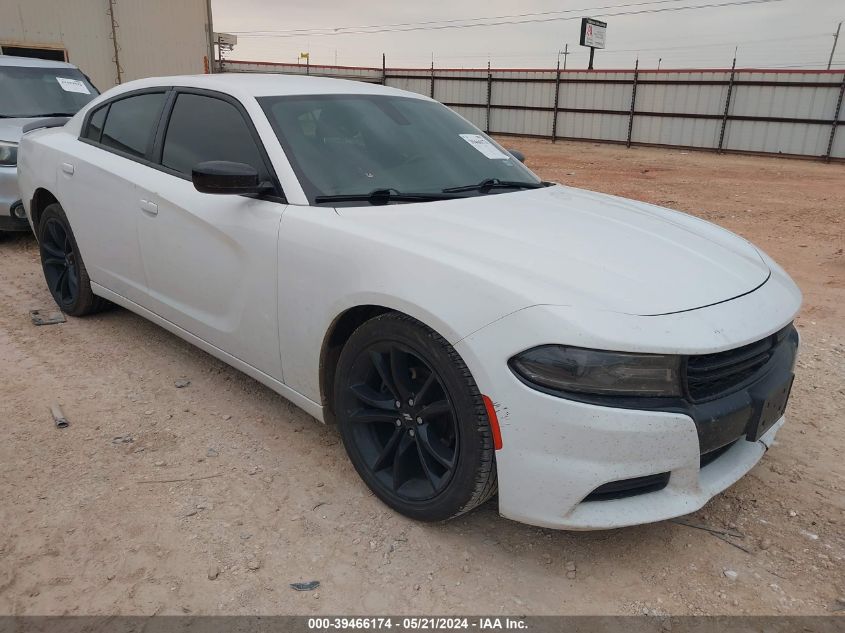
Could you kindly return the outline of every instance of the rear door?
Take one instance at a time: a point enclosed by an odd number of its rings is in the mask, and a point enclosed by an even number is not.
[[[277,245],[280,222],[286,206],[262,143],[242,105],[228,95],[202,90],[176,89],[170,97],[156,143],[157,170],[145,179],[137,194],[137,203],[143,210],[137,215],[139,240],[148,290],[147,307],[182,328],[278,380],[282,380],[277,321]],[[269,196],[216,195],[197,192],[191,181],[191,170],[198,162],[224,160],[249,164],[257,169],[262,179],[276,184],[277,192]]]
[[[62,157],[58,166],[59,189],[62,202],[83,255],[91,280],[135,302],[140,302],[146,293],[144,272],[142,267],[136,229],[139,194],[138,183],[155,171],[149,164],[148,156],[152,149],[157,127],[167,95],[166,87],[123,95],[88,113],[79,140],[74,143],[73,152]]]

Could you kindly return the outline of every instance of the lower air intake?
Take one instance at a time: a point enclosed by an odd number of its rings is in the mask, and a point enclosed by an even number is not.
[[[583,501],[601,501],[619,499],[662,490],[668,483],[670,476],[669,472],[609,482],[597,488],[586,497]]]

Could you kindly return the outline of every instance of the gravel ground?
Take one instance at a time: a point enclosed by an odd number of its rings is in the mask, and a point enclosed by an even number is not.
[[[507,139],[504,144],[524,150],[530,166],[547,179],[676,208],[722,224],[762,246],[791,273],[804,291],[805,304],[797,323],[804,342],[786,424],[777,443],[751,473],[687,520],[736,536],[717,535],[672,522],[594,533],[567,533],[529,527],[498,517],[495,502],[448,524],[416,524],[388,510],[366,490],[346,458],[338,436],[256,382],[127,311],[117,310],[48,327],[33,327],[28,311],[53,306],[41,276],[35,240],[26,235],[0,241],[0,571],[0,613],[33,614],[529,613],[534,614],[826,614],[845,608],[845,459],[845,346],[844,166],[789,160],[589,144]],[[72,425],[55,430],[48,407],[59,400]],[[294,592],[288,583],[314,580],[322,584],[314,591]]]

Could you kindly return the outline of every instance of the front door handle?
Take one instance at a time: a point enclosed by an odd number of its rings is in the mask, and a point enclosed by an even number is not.
[[[154,216],[158,215],[158,208],[157,204],[147,200],[141,200],[140,205],[142,211],[149,215]]]
[[[63,172],[69,175],[73,175],[74,173],[74,167],[73,165],[69,163],[64,162],[61,164],[61,168]]]

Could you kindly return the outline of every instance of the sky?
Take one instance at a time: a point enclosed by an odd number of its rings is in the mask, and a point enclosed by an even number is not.
[[[838,22],[845,19],[845,0],[591,0],[428,0],[424,2],[391,1],[310,0],[300,3],[272,0],[212,0],[214,30],[238,34],[238,44],[226,57],[234,60],[296,62],[301,51],[310,53],[310,63],[381,67],[383,52],[389,67],[427,67],[456,68],[485,67],[489,61],[493,68],[554,68],[559,52],[568,44],[567,68],[586,68],[590,49],[578,45],[581,17],[594,17],[607,22],[607,49],[595,51],[595,68],[632,68],[637,58],[642,68],[708,68],[729,67],[737,46],[737,67],[825,69]],[[845,68],[845,29],[844,25],[832,67]],[[491,22],[507,22],[497,25],[466,27]]]

